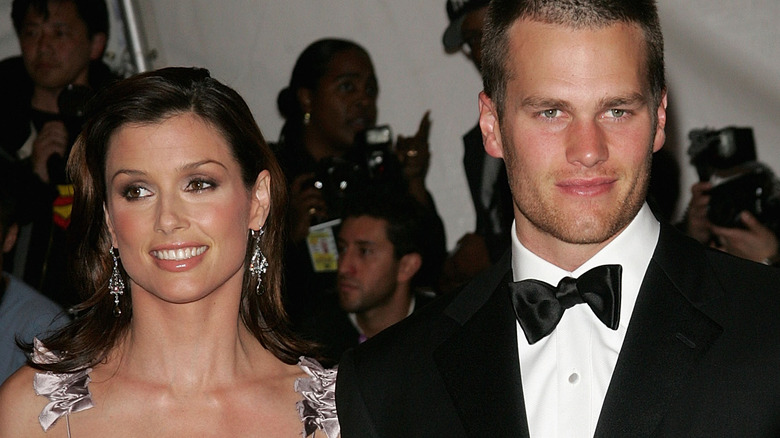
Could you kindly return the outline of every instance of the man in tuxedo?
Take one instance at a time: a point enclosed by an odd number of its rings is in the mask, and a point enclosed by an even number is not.
[[[484,91],[480,96],[480,125],[487,153],[505,159],[514,203],[514,222],[510,252],[496,266],[457,293],[448,295],[346,354],[340,362],[336,398],[343,437],[451,437],[780,436],[780,359],[779,276],[776,270],[703,247],[655,218],[645,201],[653,152],[664,145],[667,101],[663,62],[663,41],[654,0],[493,0],[489,7],[483,42]]]

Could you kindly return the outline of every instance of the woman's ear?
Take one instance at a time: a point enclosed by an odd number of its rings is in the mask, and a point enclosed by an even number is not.
[[[104,214],[104,219],[107,227],[110,234],[112,247],[117,247],[117,240],[114,231],[112,222],[109,215],[107,207],[104,202],[103,206]]]
[[[259,230],[266,222],[271,206],[271,198],[270,191],[271,179],[269,170],[263,170],[258,176],[252,191],[251,206],[249,223],[252,230],[256,223]]]
[[[301,108],[304,113],[310,113],[312,105],[312,90],[305,88],[299,88],[296,93],[296,97]]]

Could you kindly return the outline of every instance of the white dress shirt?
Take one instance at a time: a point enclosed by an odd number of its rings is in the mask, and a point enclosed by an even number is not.
[[[519,322],[516,326],[523,390],[529,429],[531,438],[564,437],[593,437],[607,390],[627,329],[640,287],[660,235],[660,226],[646,203],[626,229],[598,253],[573,272],[568,272],[536,256],[519,242],[513,224],[512,231],[512,268],[514,281],[533,278],[554,285],[567,276],[576,278],[593,267],[606,264],[621,264],[623,269],[622,276],[620,320],[618,329],[613,331],[604,325],[586,304],[576,305],[566,310],[552,334],[529,346]]]

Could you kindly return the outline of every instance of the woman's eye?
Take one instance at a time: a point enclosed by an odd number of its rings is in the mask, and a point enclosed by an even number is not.
[[[355,88],[354,84],[350,82],[341,82],[338,87],[340,91],[349,92],[349,91],[353,91]]]
[[[151,195],[151,191],[147,189],[140,186],[130,186],[123,191],[124,197],[128,199],[137,199],[146,197]]]
[[[200,192],[214,187],[214,183],[209,181],[197,179],[190,182],[187,188],[192,191]]]

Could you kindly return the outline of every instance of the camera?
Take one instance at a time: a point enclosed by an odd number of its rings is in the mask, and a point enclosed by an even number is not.
[[[329,213],[325,221],[340,218],[346,201],[350,196],[377,188],[402,182],[402,175],[399,163],[393,152],[393,141],[392,132],[389,126],[384,125],[368,129],[356,135],[355,142],[352,148],[341,157],[327,157],[319,161],[315,171],[315,177],[310,183],[321,192]]]
[[[753,214],[760,222],[774,231],[780,230],[780,186],[772,170],[763,163],[758,162],[752,128],[742,127],[727,127],[719,130],[699,129],[690,131],[689,136],[691,143],[688,152],[691,164],[695,166],[701,181],[709,181],[714,185],[709,193],[710,197],[707,214],[709,221],[716,225],[726,227],[742,227],[739,216],[742,211],[747,211]]]
[[[67,159],[78,135],[81,131],[86,118],[86,112],[87,104],[94,94],[94,92],[90,87],[79,85],[69,84],[62,90],[58,96],[57,103],[60,119],[65,125],[68,136],[68,145],[64,157],[53,153],[47,160],[47,170],[50,181],[59,184],[66,183],[65,167]]]

